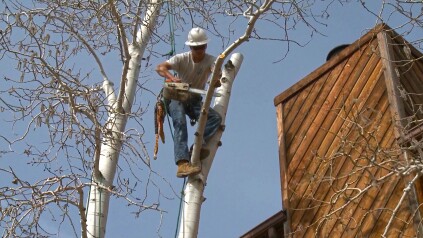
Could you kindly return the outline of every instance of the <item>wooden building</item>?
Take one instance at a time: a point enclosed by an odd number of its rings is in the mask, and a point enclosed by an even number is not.
[[[295,237],[394,237],[423,237],[423,225],[421,218],[423,199],[423,181],[420,177],[423,173],[422,145],[423,123],[423,55],[386,25],[378,25],[357,41],[346,47],[313,72],[279,95],[274,98],[277,114],[282,201],[284,212],[278,219],[269,219],[241,237],[262,238]]]
[[[284,224],[286,220],[286,215],[285,211],[280,211],[260,224],[258,225],[247,233],[240,237],[243,238],[279,238],[283,237],[284,231]]]

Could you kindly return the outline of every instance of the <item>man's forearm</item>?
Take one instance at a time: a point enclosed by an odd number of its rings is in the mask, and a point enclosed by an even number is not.
[[[166,81],[180,82],[181,80],[173,76],[170,72],[167,66],[163,64],[161,64],[157,66],[156,71],[158,74],[166,79]]]

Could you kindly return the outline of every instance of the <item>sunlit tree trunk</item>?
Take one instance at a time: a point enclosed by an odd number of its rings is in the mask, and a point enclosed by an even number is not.
[[[99,238],[105,236],[110,197],[110,193],[113,189],[113,182],[116,171],[119,155],[122,146],[122,142],[125,138],[124,132],[129,114],[134,100],[137,82],[140,72],[141,60],[148,42],[151,37],[152,30],[155,26],[162,5],[162,1],[158,0],[152,0],[148,11],[137,35],[136,43],[130,45],[128,49],[130,57],[129,61],[129,65],[125,82],[121,83],[121,92],[115,100],[115,93],[111,83],[106,80],[103,85],[106,94],[108,95],[109,105],[111,109],[106,127],[107,131],[104,136],[98,163],[98,170],[94,167],[93,184],[91,187],[87,208],[87,237],[92,237]]]
[[[222,136],[223,130],[219,130],[208,142],[206,146],[210,151],[209,155],[206,159],[201,161],[202,167],[202,171],[200,175],[189,177],[184,193],[183,201],[184,205],[183,212],[181,219],[178,238],[196,238],[198,233],[201,206],[204,199],[203,195],[204,189],[211,166]],[[233,54],[223,70],[221,80],[222,86],[217,90],[222,96],[215,99],[214,109],[222,116],[222,125],[224,125],[231,92],[232,85],[236,75],[243,61],[243,56],[238,53]]]

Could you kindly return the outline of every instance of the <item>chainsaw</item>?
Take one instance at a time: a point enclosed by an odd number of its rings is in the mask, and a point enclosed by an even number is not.
[[[192,89],[188,83],[176,82],[165,82],[163,88],[163,97],[166,99],[170,99],[177,100],[183,102],[188,101],[192,93],[194,94],[201,95],[205,95],[208,91],[199,89],[193,88]],[[218,97],[222,96],[221,95],[221,94],[215,92],[213,96]]]

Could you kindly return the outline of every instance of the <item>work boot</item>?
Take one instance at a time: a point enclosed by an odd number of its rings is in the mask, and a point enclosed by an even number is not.
[[[200,160],[203,160],[209,156],[210,152],[208,149],[202,147],[200,151]],[[192,144],[189,151],[189,155],[190,157],[192,156],[193,146]]]
[[[178,167],[176,176],[180,178],[187,177],[185,176],[191,175],[195,175],[201,172],[201,167],[192,165],[186,160],[182,160],[177,163],[177,165]]]

